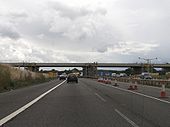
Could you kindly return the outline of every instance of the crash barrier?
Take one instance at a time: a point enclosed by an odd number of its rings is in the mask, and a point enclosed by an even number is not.
[[[98,78],[98,82],[99,82],[107,84],[111,84],[111,79],[105,78]]]
[[[135,84],[135,81],[138,85],[139,84],[145,85],[152,86],[162,87],[162,83],[163,85],[164,83],[166,88],[170,88],[170,80],[159,80],[155,79],[149,80],[139,79],[125,78],[117,78],[115,79],[119,82],[122,82]],[[112,79],[114,82],[115,78]]]

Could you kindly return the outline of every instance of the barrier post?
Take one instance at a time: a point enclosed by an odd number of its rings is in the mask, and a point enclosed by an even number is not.
[[[160,98],[167,98],[166,93],[165,87],[165,83],[166,82],[162,81],[162,88],[160,94]]]
[[[118,86],[117,79],[115,79],[114,86]]]
[[[135,81],[134,90],[138,90],[138,86],[136,85],[138,84],[136,79]]]

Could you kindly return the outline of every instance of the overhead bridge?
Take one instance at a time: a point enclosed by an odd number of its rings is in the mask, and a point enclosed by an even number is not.
[[[97,75],[97,67],[112,67],[129,68],[133,68],[134,71],[137,75],[137,73],[141,73],[143,68],[147,68],[145,67],[150,66],[153,68],[164,68],[166,70],[170,71],[170,64],[155,64],[149,65],[141,63],[31,63],[21,62],[19,63],[0,63],[3,64],[7,64],[14,67],[22,67],[27,68],[32,71],[39,71],[39,68],[42,67],[81,67],[83,68],[83,72],[84,76],[93,76],[93,77]]]
[[[30,67],[34,66],[41,67],[85,67],[91,65],[99,67],[126,67],[124,68],[129,67],[142,67],[147,64],[139,63],[25,63],[21,62],[23,63],[0,63],[1,64],[6,64],[10,65],[14,67]],[[153,64],[151,65],[155,68],[170,68],[170,64]]]

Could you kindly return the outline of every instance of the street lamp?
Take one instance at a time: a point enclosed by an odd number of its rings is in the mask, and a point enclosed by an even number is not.
[[[156,58],[158,57],[149,59],[138,57],[139,59],[144,60],[147,62],[147,70],[149,74],[150,70],[152,60],[157,60],[159,58]]]

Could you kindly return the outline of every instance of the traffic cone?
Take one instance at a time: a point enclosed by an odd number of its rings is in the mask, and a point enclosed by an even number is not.
[[[167,98],[165,88],[165,84],[162,84],[162,88],[160,94],[160,98]]]
[[[106,79],[104,77],[103,82],[104,83],[106,83]]]
[[[101,78],[100,80],[99,77],[97,81],[100,82],[101,82]]]
[[[114,85],[114,86],[118,86],[117,80],[115,80]]]
[[[101,81],[101,83],[104,83],[104,77]]]
[[[166,96],[166,92],[165,91],[161,91],[160,94],[160,98],[165,98]]]
[[[111,84],[111,80],[109,78],[108,83],[109,84]]]
[[[134,90],[138,90],[137,85],[134,85]]]
[[[133,85],[129,85],[128,90],[134,90]]]
[[[138,90],[137,81],[135,81],[134,90]]]
[[[106,79],[105,82],[105,84],[111,84],[111,81],[108,79]]]

